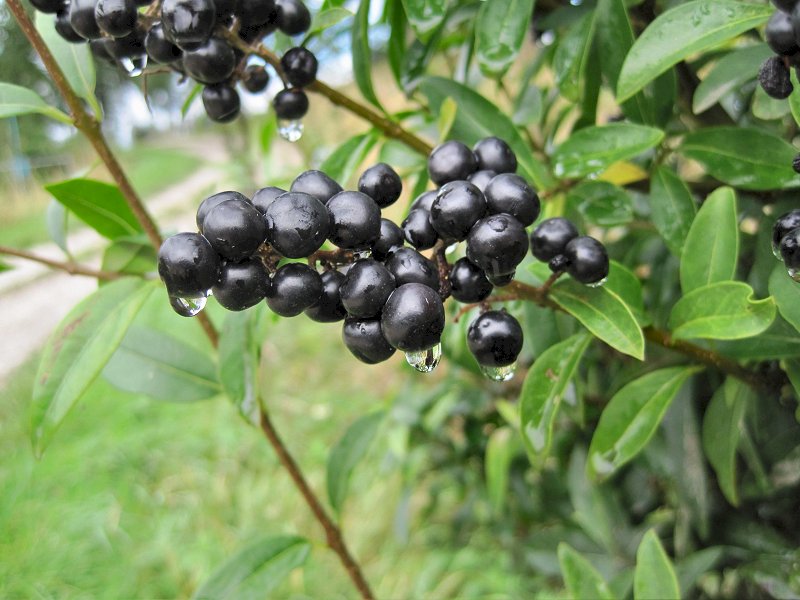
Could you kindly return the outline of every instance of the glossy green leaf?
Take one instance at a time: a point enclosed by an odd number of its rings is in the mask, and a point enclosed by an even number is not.
[[[553,68],[557,86],[563,96],[573,102],[580,102],[583,98],[584,92],[583,87],[586,83],[586,71],[590,56],[594,34],[595,20],[595,11],[590,11],[574,24],[570,28],[561,38],[555,52],[553,60]]]
[[[377,136],[370,132],[352,137],[342,144],[325,160],[320,169],[336,181],[345,186],[367,155],[377,142]]]
[[[674,171],[665,167],[657,167],[653,173],[649,201],[653,223],[664,240],[669,250],[676,256],[680,257],[691,226],[697,211],[695,202],[687,186]]]
[[[800,286],[788,276],[782,264],[774,268],[769,280],[769,292],[774,299],[781,316],[796,329],[800,332]]]
[[[489,502],[494,514],[499,516],[503,514],[508,493],[509,471],[511,463],[519,447],[519,439],[516,433],[511,427],[503,426],[494,430],[489,437],[486,445],[485,468],[486,484]]]
[[[798,336],[797,329],[778,316],[773,324],[764,332],[757,336],[745,339],[717,343],[716,348],[725,355],[735,359],[772,360],[800,357],[800,336]]]
[[[768,329],[776,317],[775,301],[771,297],[761,300],[753,300],[753,289],[745,283],[732,281],[714,283],[694,290],[681,298],[672,309],[669,320],[669,326],[672,331],[672,336],[677,339],[690,339],[695,338],[729,340],[753,337]]]
[[[307,37],[315,35],[339,23],[348,18],[354,16],[351,11],[341,7],[332,7],[318,12],[313,18],[311,26],[308,32]]]
[[[624,189],[604,181],[593,181],[589,180],[582,183],[569,191],[567,195],[567,204],[573,208],[585,218],[589,223],[604,227],[611,227],[628,223],[633,219],[633,203],[631,197]]]
[[[155,272],[157,264],[157,252],[144,235],[135,237],[117,238],[107,247],[103,254],[102,269],[106,271],[135,275],[142,275]]]
[[[688,57],[718,45],[767,21],[773,10],[769,5],[745,3],[731,0],[696,0],[681,4],[659,15],[638,38],[625,59],[617,86],[617,100],[621,102],[629,98],[666,70]]]
[[[43,352],[34,386],[32,406],[32,439],[36,455],[41,454],[70,410],[82,397],[86,391],[102,371],[122,340],[134,318],[156,286],[155,282],[148,284],[139,279],[125,278],[111,283],[99,289],[72,309],[50,336]]]
[[[778,99],[770,97],[763,89],[760,84],[755,90],[752,100],[751,109],[753,116],[759,119],[767,121],[782,119],[791,113],[791,109],[788,102],[784,99]]]
[[[763,130],[743,127],[717,127],[703,129],[687,134],[678,150],[683,155],[699,162],[711,176],[730,185],[747,190],[769,190],[800,186],[800,176],[792,169],[792,161],[797,152],[792,145],[780,138]]]
[[[142,231],[141,226],[126,202],[118,187],[103,182],[87,179],[72,179],[44,186],[53,197],[81,220],[106,238],[112,239],[134,235]]]
[[[721,188],[716,190],[704,202],[691,225],[681,255],[680,273],[681,287],[685,294],[712,283],[731,280],[734,276],[738,257],[739,239],[736,193],[730,188]]]
[[[409,22],[419,38],[423,40],[427,39],[428,35],[436,29],[442,21],[446,13],[446,0],[401,0]]]
[[[448,137],[456,118],[458,107],[457,103],[453,99],[448,97],[441,104],[437,121],[437,126],[439,133],[439,139],[443,141]]]
[[[762,63],[774,53],[766,44],[757,44],[752,46],[736,49],[722,57],[707,74],[695,91],[693,99],[693,113],[699,114],[707,110],[727,94],[738,89],[745,83],[755,78]]]
[[[192,596],[192,600],[258,600],[268,597],[292,571],[305,563],[311,550],[311,544],[303,538],[291,536],[264,537],[242,549],[229,559],[216,570],[212,574]]]
[[[583,324],[592,334],[619,351],[640,360],[644,359],[644,337],[640,326],[630,308],[613,292],[605,287],[591,288],[570,280],[555,285],[551,290],[551,297],[553,301]]]
[[[534,157],[528,145],[520,135],[517,129],[507,116],[494,105],[479,94],[468,87],[451,80],[439,77],[426,77],[420,85],[422,91],[428,98],[432,109],[437,114],[446,98],[452,98],[459,108],[451,132],[452,137],[470,145],[487,136],[497,136],[507,141],[516,154],[520,167],[520,174],[530,180],[537,189],[542,190],[551,188],[555,182],[545,166]]]
[[[476,36],[476,53],[481,70],[488,76],[502,76],[514,61],[525,38],[533,11],[534,0],[494,0],[481,4],[475,24]],[[409,0],[405,0],[408,5]]]
[[[655,531],[651,529],[644,536],[637,550],[634,577],[634,600],[679,600],[681,596],[677,579],[672,563],[665,551]]]
[[[368,38],[369,26],[370,0],[360,0],[351,31],[351,51],[353,67],[353,73],[357,86],[366,100],[382,109],[381,105],[375,93],[372,78],[372,55]]]
[[[664,133],[657,129],[645,126],[627,123],[616,123],[603,126],[587,127],[572,134],[555,152],[553,156],[555,175],[560,178],[579,178],[590,174],[602,172],[615,162],[631,158],[659,144],[664,137]]]
[[[632,271],[623,265],[613,260],[610,263],[610,269],[607,283],[604,285],[607,289],[617,295],[630,309],[642,327],[649,325],[651,320],[645,311],[643,297],[642,285],[640,281]]]
[[[327,465],[327,489],[329,501],[333,509],[337,514],[341,513],[346,497],[352,472],[367,452],[377,432],[385,417],[385,411],[378,411],[362,417],[353,423],[332,449],[330,453]]]
[[[706,410],[703,420],[702,431],[703,449],[716,474],[720,488],[728,501],[734,506],[739,506],[739,496],[736,483],[736,453],[740,442],[745,415],[748,405],[754,405],[757,399],[752,389],[742,382],[729,376],[722,387],[718,388]]]
[[[530,455],[539,467],[548,456],[552,440],[554,423],[560,407],[562,398],[591,339],[587,334],[581,332],[549,348],[538,357],[526,376],[520,396],[520,416],[521,430]]]
[[[239,411],[240,415],[250,424],[258,425],[260,417],[259,395],[258,390],[259,342],[255,333],[257,314],[255,309],[245,311],[230,313],[225,320],[219,341],[219,380],[225,393]]]
[[[103,370],[103,377],[117,388],[129,392],[143,394],[153,399],[172,402],[192,402],[210,398],[220,393],[220,387],[216,380],[216,366],[208,356],[172,336],[145,327],[131,326]]]
[[[674,367],[651,372],[629,383],[617,392],[604,409],[592,438],[587,463],[588,477],[595,479],[603,479],[611,475],[637,455],[648,443],[655,433],[672,401],[687,379],[701,369],[697,367]]]
[[[72,120],[68,115],[46,103],[37,93],[24,87],[6,83],[0,83],[0,118],[4,118],[21,115],[38,113],[66,124],[72,124]]]
[[[615,600],[613,595],[604,579],[589,561],[567,544],[562,542],[558,546],[557,554],[563,579],[570,598],[577,600],[589,599],[602,600]]]

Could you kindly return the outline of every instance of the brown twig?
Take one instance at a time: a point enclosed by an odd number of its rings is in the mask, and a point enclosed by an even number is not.
[[[336,553],[345,569],[364,600],[373,600],[374,596],[363,574],[359,565],[352,556],[344,540],[340,529],[329,517],[305,479],[302,472],[280,437],[266,412],[262,410],[260,414],[260,425],[263,432],[275,450],[282,465],[287,471],[317,520],[322,526],[325,531],[327,544]]]
[[[22,258],[34,262],[42,264],[54,269],[63,271],[71,275],[78,275],[91,277],[100,280],[110,281],[118,279],[124,276],[123,273],[98,270],[71,262],[65,262],[53,260],[27,251],[4,246],[0,246],[0,254]]]
[[[445,255],[446,249],[445,242],[439,239],[433,247],[433,258],[437,267],[439,282],[439,293],[443,301],[451,295],[452,290],[449,278],[451,267]]]

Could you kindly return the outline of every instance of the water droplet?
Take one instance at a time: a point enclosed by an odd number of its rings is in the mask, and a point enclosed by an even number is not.
[[[608,278],[606,277],[596,282],[595,282],[587,284],[588,287],[593,288],[598,288],[604,286],[607,282]]]
[[[296,142],[300,140],[304,131],[304,126],[301,120],[294,120],[288,121],[284,120],[280,120],[278,124],[278,134],[284,139],[290,142]]]
[[[129,77],[134,77],[142,74],[147,65],[147,55],[141,55],[143,56],[123,57],[118,60],[119,64]]]
[[[787,272],[790,278],[794,281],[798,283],[800,283],[800,270],[796,269],[788,269]]]
[[[448,255],[452,254],[457,250],[458,246],[458,242],[455,242],[447,247],[444,252]]]
[[[436,346],[419,352],[405,352],[406,362],[420,372],[428,373],[433,371],[439,363],[442,355],[442,351],[441,344],[437,344]]]
[[[494,381],[503,382],[511,380],[515,374],[517,366],[516,363],[512,363],[512,364],[500,367],[481,366],[482,373],[488,378]]]
[[[206,304],[207,299],[206,296],[201,296],[193,298],[187,298],[170,296],[170,304],[177,314],[186,317],[193,317],[203,310]]]
[[[784,260],[783,259],[780,252],[780,248],[779,244],[774,244],[773,242],[772,247],[772,252],[775,257],[782,262]]]

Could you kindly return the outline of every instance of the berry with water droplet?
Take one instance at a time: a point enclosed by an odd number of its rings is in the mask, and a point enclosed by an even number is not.
[[[361,250],[370,248],[380,235],[380,222],[381,216],[380,209],[372,198],[360,192],[354,191],[342,191],[331,198],[327,203],[327,208],[330,215],[330,225],[329,240],[337,246],[344,249]]]
[[[203,233],[209,241],[216,252],[228,260],[238,262],[251,256],[265,240],[267,231],[264,218],[258,210],[248,202],[243,202],[239,200],[228,200],[219,204],[209,211],[203,222]]]
[[[336,322],[340,321],[345,317],[347,313],[342,303],[340,289],[345,277],[340,271],[330,270],[321,274],[321,279],[323,287],[322,295],[315,303],[304,311],[306,315],[314,321],[324,323]]]
[[[378,163],[365,170],[360,177],[358,183],[358,187],[359,191],[369,196],[377,203],[380,208],[385,208],[391,205],[398,200],[402,192],[402,180],[393,168],[385,163]]]
[[[269,308],[278,315],[286,317],[292,317],[298,315],[318,302],[323,292],[323,285],[322,280],[318,272],[307,265],[299,263],[289,263],[278,269],[272,280],[272,287],[268,290],[266,298]]]
[[[515,217],[522,225],[526,227],[534,223],[539,216],[540,208],[540,201],[537,194],[524,178],[511,173],[504,173],[498,175],[489,182],[485,189],[485,195],[487,206],[487,213],[492,214],[506,213]]]
[[[380,319],[361,319],[352,317],[345,320],[342,331],[342,338],[345,345],[352,354],[359,360],[367,364],[375,364],[386,361],[395,353],[395,349],[387,341],[382,332]]]
[[[609,275],[609,257],[603,244],[594,238],[587,236],[580,236],[570,241],[565,247],[564,254],[568,261],[567,271],[576,280],[585,284],[594,284],[603,280]]]
[[[384,265],[373,259],[360,259],[348,271],[340,290],[342,303],[349,315],[362,318],[370,318],[378,316],[383,308],[389,296],[395,290],[395,278]]]
[[[428,159],[428,168],[431,180],[436,184],[440,186],[452,181],[465,180],[478,169],[477,161],[473,152],[465,145],[456,141],[447,141],[433,149]]]
[[[239,115],[241,103],[239,95],[233,87],[227,84],[205,85],[202,94],[202,100],[204,108],[208,117],[213,121],[221,123],[227,123],[235,119]]]
[[[532,255],[540,261],[547,262],[564,253],[567,244],[579,235],[578,231],[572,222],[565,218],[557,217],[542,221],[530,235],[530,246]]]
[[[504,310],[491,310],[482,314],[470,324],[467,335],[467,343],[470,351],[481,366],[490,367],[500,367],[512,364],[516,361],[523,347],[523,332],[518,320]]]
[[[513,151],[507,143],[499,138],[493,136],[482,139],[474,146],[473,151],[477,160],[478,170],[489,170],[494,171],[499,174],[506,173],[514,173],[517,168],[517,158]]]
[[[466,181],[453,181],[441,187],[432,205],[430,215],[431,223],[436,231],[443,239],[460,241],[465,239],[476,222],[483,217],[487,209],[487,203],[482,192],[474,185]]]
[[[321,247],[329,233],[329,214],[324,204],[311,195],[298,192],[289,192],[280,196],[268,205],[265,212],[267,231],[266,239],[279,253],[288,258],[300,258],[310,255]]]
[[[385,261],[385,265],[395,278],[397,287],[410,283],[418,283],[429,287],[435,290],[439,289],[439,281],[437,267],[432,261],[413,249],[407,248],[400,248],[390,254],[389,258]]]
[[[285,120],[294,120],[301,119],[308,112],[309,102],[307,95],[302,90],[296,89],[284,89],[276,94],[272,102],[277,118]]]
[[[259,258],[252,258],[239,263],[228,262],[222,265],[218,281],[212,289],[213,295],[222,307],[232,311],[240,311],[254,306],[264,299],[271,285],[268,272]]]
[[[386,340],[395,348],[408,352],[415,352],[429,349],[438,344],[445,325],[445,315],[442,300],[438,293],[429,287],[416,283],[407,283],[394,290],[384,306],[381,318],[381,328]]]
[[[488,278],[496,277],[513,273],[517,266],[524,258],[528,250],[528,236],[523,226],[517,219],[510,215],[503,213],[486,217],[477,222],[467,237],[467,257],[475,264],[485,271]]]
[[[161,278],[164,282],[170,295],[178,297],[196,297],[205,294],[217,281],[221,265],[219,257],[205,237],[200,234],[187,232],[174,235],[166,239],[159,248],[158,257],[158,271]]]

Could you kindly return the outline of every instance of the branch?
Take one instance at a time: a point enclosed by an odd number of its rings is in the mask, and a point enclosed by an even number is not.
[[[32,253],[22,250],[4,246],[0,246],[0,254],[18,257],[31,261],[42,264],[54,269],[63,271],[71,275],[78,275],[91,277],[100,280],[110,281],[118,279],[125,276],[121,273],[93,269],[82,265],[71,262],[63,262],[54,260]]]
[[[301,470],[280,437],[266,412],[262,410],[260,414],[260,425],[263,432],[274,449],[281,463],[290,476],[317,520],[321,524],[325,531],[328,546],[336,553],[345,569],[364,600],[374,600],[374,596],[363,574],[359,565],[352,556],[344,540],[340,529],[329,517],[305,479]]]

